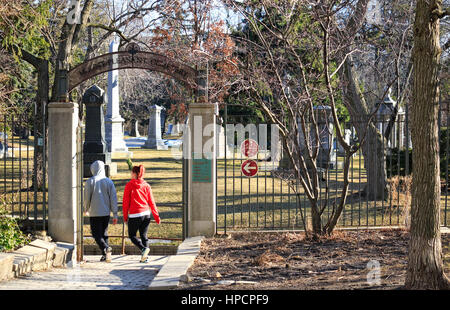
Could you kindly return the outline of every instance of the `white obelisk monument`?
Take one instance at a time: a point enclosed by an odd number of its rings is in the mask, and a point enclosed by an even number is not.
[[[118,70],[113,70],[108,72],[107,104],[107,110],[105,120],[105,137],[108,147],[108,152],[128,152],[128,149],[124,140],[123,133],[123,125],[124,119],[121,117],[119,107],[119,74]],[[117,52],[119,44],[116,36],[111,43],[109,49],[109,53]],[[118,54],[112,56],[113,60],[112,69],[118,68]]]

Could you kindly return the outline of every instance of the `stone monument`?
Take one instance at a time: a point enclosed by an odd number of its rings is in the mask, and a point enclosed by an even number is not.
[[[148,136],[144,146],[145,148],[163,150],[167,150],[168,146],[164,144],[164,140],[162,140],[161,129],[161,113],[162,107],[157,105],[150,106],[150,114],[148,132]]]
[[[111,162],[111,153],[108,152],[105,137],[103,106],[104,102],[104,90],[95,85],[88,89],[82,97],[82,101],[85,106],[86,110],[85,139],[83,146],[83,177],[91,177],[90,165],[97,160],[102,160],[105,164],[106,176],[112,175]]]
[[[0,159],[11,157],[12,153],[10,149],[9,151],[7,140],[8,140],[8,136],[6,133],[0,132]]]
[[[351,144],[352,134],[352,130],[350,129],[344,129],[344,140],[346,143],[350,145]],[[345,155],[345,150],[343,146],[339,142],[337,138],[334,139],[334,140],[337,145],[337,153],[342,156]],[[353,155],[354,156],[356,153]],[[335,148],[336,150],[336,147]]]
[[[334,128],[333,121],[331,114],[331,107],[327,106],[316,106],[314,109],[315,117],[318,128],[319,136],[319,141],[315,141],[314,126],[311,122],[307,129],[309,132],[309,142],[310,146],[315,146],[319,143],[319,152],[316,161],[317,168],[334,168],[336,161],[336,151],[333,147]],[[301,127],[300,120],[298,120],[299,132],[299,145],[306,151],[305,139]],[[307,158],[306,153],[305,154],[305,158]]]
[[[176,124],[175,122],[172,126],[171,132],[171,136],[177,136],[181,134],[180,125],[178,122]]]
[[[165,124],[167,116],[166,109],[167,108],[162,107],[160,115],[161,119],[161,136],[163,136],[166,132],[166,128]]]
[[[170,136],[171,134],[172,136],[173,124],[171,123],[169,123],[167,127],[167,130],[166,135]]]
[[[396,106],[397,106],[397,115],[395,121],[392,126],[387,145],[388,148],[403,148],[406,143],[405,134],[406,136],[405,130],[406,132],[405,112],[402,107],[398,106],[396,102],[391,97],[391,90],[390,88],[387,95],[384,99],[382,103],[378,109],[376,116],[376,126],[380,133],[384,135],[387,129],[388,129],[388,125],[393,114]]]
[[[134,137],[140,137],[139,128],[139,120],[133,120],[132,123],[132,127],[130,135]]]
[[[108,99],[107,111],[105,121],[105,136],[109,153],[110,152],[129,152],[123,137],[123,125],[124,119],[121,117],[119,107],[119,79],[118,70],[113,70],[108,72],[108,78],[107,101]],[[109,51],[111,53],[118,51],[118,43],[115,38],[110,44]],[[113,55],[112,69],[118,68],[118,55]]]

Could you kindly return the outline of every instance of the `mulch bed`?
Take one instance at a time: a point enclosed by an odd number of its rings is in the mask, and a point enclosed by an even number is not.
[[[228,238],[210,238],[203,241],[199,255],[188,273],[188,280],[178,289],[298,289],[402,289],[405,279],[407,260],[408,231],[403,230],[361,230],[357,231],[336,231],[333,236],[314,241],[305,239],[304,234],[288,232],[282,233],[234,233]],[[442,243],[446,260],[446,272],[450,274],[450,234],[442,234]],[[373,260],[379,261],[381,282],[369,284],[368,276],[373,275],[373,263],[367,264]]]

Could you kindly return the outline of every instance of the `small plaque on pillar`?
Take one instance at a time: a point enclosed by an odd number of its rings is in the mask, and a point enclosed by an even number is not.
[[[206,183],[210,183],[212,180],[212,160],[210,159],[201,158],[197,159],[193,155],[192,162],[192,182]]]

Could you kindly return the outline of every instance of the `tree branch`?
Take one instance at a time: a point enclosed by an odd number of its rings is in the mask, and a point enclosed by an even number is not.
[[[91,23],[86,26],[89,26],[95,28],[99,28],[107,31],[110,33],[114,33],[118,34],[121,38],[123,40],[127,42],[130,42],[130,39],[125,36],[122,31],[114,27],[107,26],[102,24],[95,23]]]

